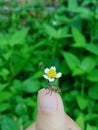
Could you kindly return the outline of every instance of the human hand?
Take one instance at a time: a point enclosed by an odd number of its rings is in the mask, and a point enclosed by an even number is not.
[[[45,94],[47,93],[47,89],[43,89],[39,91],[38,96],[38,110],[37,121],[26,130],[81,130],[77,124],[64,112],[64,109],[61,97],[60,96],[58,93],[52,92],[51,96],[50,94]]]

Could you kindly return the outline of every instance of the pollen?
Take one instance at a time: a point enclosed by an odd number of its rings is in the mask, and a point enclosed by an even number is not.
[[[50,69],[48,73],[48,77],[51,78],[56,78],[56,71],[54,69]]]

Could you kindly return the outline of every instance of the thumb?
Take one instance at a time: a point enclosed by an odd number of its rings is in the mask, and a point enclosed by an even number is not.
[[[65,115],[63,107],[63,104],[61,99],[59,95],[60,94],[54,93],[56,92],[52,92],[52,94],[48,93],[50,94],[46,94],[48,90],[47,89],[43,89],[39,91],[38,96],[38,112],[36,126],[36,130],[65,130]]]

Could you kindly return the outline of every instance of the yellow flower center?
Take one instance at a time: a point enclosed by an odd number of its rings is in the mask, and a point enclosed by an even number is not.
[[[48,77],[51,78],[55,78],[56,76],[56,71],[52,69],[50,69],[48,73]]]

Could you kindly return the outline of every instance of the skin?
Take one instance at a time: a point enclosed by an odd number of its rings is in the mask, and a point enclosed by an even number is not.
[[[53,91],[51,95],[49,94],[45,94],[47,93],[47,89],[41,89],[38,94],[38,110],[37,119],[35,123],[34,123],[28,128],[25,130],[81,130],[79,126],[64,112],[64,109],[62,100],[59,94],[54,92]]]

